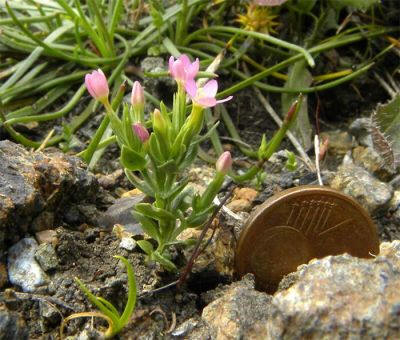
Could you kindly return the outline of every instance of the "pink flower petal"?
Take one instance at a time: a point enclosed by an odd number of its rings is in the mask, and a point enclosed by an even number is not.
[[[179,57],[178,61],[179,59],[182,63],[184,67],[185,68],[189,67],[191,64],[190,60],[187,55],[183,54]]]
[[[216,94],[218,89],[218,83],[215,79],[208,81],[204,86],[202,92],[202,96],[207,97],[215,97]]]
[[[196,60],[187,67],[186,72],[187,79],[191,78],[195,78],[199,70],[199,60],[197,57]]]
[[[93,90],[91,82],[91,74],[86,74],[85,77],[85,84],[87,89],[89,93],[92,97],[95,97],[95,92]]]
[[[181,60],[177,60],[174,62],[173,69],[173,75],[176,81],[178,81],[185,82],[186,78],[186,74],[184,66],[182,61]]]
[[[185,87],[186,91],[192,99],[196,97],[197,91],[197,87],[196,83],[194,79],[188,79],[185,83]]]
[[[257,5],[264,6],[278,6],[282,4],[288,0],[255,0],[255,2]]]
[[[216,105],[217,104],[217,100],[213,97],[199,97],[201,98],[197,98],[196,101],[197,104],[203,107],[212,107]]]

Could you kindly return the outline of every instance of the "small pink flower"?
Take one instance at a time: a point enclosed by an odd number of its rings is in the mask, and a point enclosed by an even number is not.
[[[144,143],[148,140],[150,136],[148,130],[140,123],[136,123],[132,125],[132,127],[133,131],[138,138],[139,138],[142,143]]]
[[[107,80],[104,74],[101,69],[96,70],[98,71],[94,71],[90,74],[86,74],[85,79],[85,84],[91,96],[97,100],[101,102],[108,100],[109,90]]]
[[[144,97],[144,92],[143,88],[140,83],[141,82],[135,81],[133,85],[131,96],[131,103],[134,108],[143,109],[144,105],[145,98]]]
[[[233,98],[232,95],[226,98],[218,101],[215,97],[218,89],[218,82],[215,80],[211,80],[206,83],[202,88],[198,88],[194,79],[191,79],[186,82],[185,87],[186,91],[189,95],[194,103],[204,108],[208,107],[212,107],[219,103],[225,102]]]
[[[274,6],[278,6],[282,4],[288,0],[254,0],[254,3],[261,6],[268,6],[272,7]]]
[[[193,63],[191,63],[189,57],[183,54],[176,60],[173,56],[170,57],[169,62],[169,71],[171,75],[178,83],[185,84],[187,80],[195,78],[199,70],[199,61],[198,57]]]
[[[216,163],[216,169],[217,171],[225,174],[231,169],[232,163],[232,159],[231,155],[229,151],[226,151],[221,154]]]

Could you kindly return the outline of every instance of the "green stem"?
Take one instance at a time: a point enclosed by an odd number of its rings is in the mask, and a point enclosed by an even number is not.
[[[301,53],[307,61],[310,67],[314,67],[315,63],[309,51],[308,51],[302,47],[292,44],[280,39],[273,37],[270,35],[257,32],[249,31],[242,29],[232,27],[220,26],[215,26],[207,28],[200,29],[193,33],[188,36],[184,41],[183,45],[187,45],[197,36],[205,33],[212,32],[226,32],[245,35],[253,37],[259,39],[267,41],[275,45],[291,50]]]
[[[269,75],[273,72],[277,71],[303,58],[303,54],[300,53],[283,61],[279,63],[240,82],[221,92],[217,96],[218,98],[225,97],[240,90]],[[398,28],[386,28],[363,34],[359,33],[344,37],[338,41],[337,40],[333,41],[330,40],[314,47],[309,49],[309,52],[313,54],[317,54],[322,52],[328,50],[352,43],[356,42],[363,39],[366,39],[381,35],[386,34],[394,30],[398,30]]]

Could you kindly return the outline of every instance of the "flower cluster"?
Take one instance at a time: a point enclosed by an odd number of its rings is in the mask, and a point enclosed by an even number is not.
[[[222,100],[217,100],[218,82],[211,79],[202,86],[197,85],[195,80],[201,64],[197,58],[193,63],[186,55],[181,55],[177,60],[172,56],[169,60],[169,72],[177,84],[177,92],[174,97],[173,107],[170,112],[161,101],[160,108],[153,111],[150,121],[145,121],[145,91],[139,82],[134,82],[131,95],[130,106],[124,102],[121,115],[114,108],[117,104],[109,102],[109,89],[106,77],[100,69],[85,76],[85,83],[90,95],[104,105],[114,133],[121,150],[120,161],[128,178],[134,186],[151,198],[153,203],[140,203],[135,206],[133,213],[145,232],[158,243],[156,248],[146,240],[141,240],[137,243],[151,259],[160,263],[169,270],[174,270],[175,266],[169,256],[168,247],[178,242],[177,237],[185,228],[202,226],[211,215],[215,208],[213,201],[222,186],[225,177],[232,165],[232,159],[229,152],[225,152],[217,159],[215,176],[201,196],[191,191],[187,186],[188,179],[185,171],[196,157],[199,144],[203,138],[199,135],[203,127],[204,110],[231,99],[232,95]],[[191,99],[191,111],[188,112],[187,97]]]

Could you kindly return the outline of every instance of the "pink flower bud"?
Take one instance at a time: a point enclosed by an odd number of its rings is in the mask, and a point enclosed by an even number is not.
[[[144,103],[145,99],[144,96],[144,92],[143,88],[140,83],[141,82],[135,81],[133,85],[131,96],[131,103],[134,108],[139,109],[143,109],[144,107]]]
[[[144,143],[148,140],[150,136],[148,130],[140,123],[136,123],[132,125],[133,131],[138,138],[139,138],[142,143]]]
[[[231,155],[229,151],[226,151],[221,154],[216,163],[216,169],[217,171],[222,173],[225,174],[229,171],[232,165],[232,159]]]
[[[96,70],[98,71],[94,71],[90,74],[86,74],[85,79],[85,84],[91,96],[95,99],[103,103],[108,100],[109,90],[107,80],[104,74],[101,70],[101,69]]]
[[[198,57],[192,64],[189,58],[183,54],[176,61],[172,55],[169,60],[169,71],[171,75],[178,83],[185,84],[187,80],[195,78],[199,70],[199,61]]]

